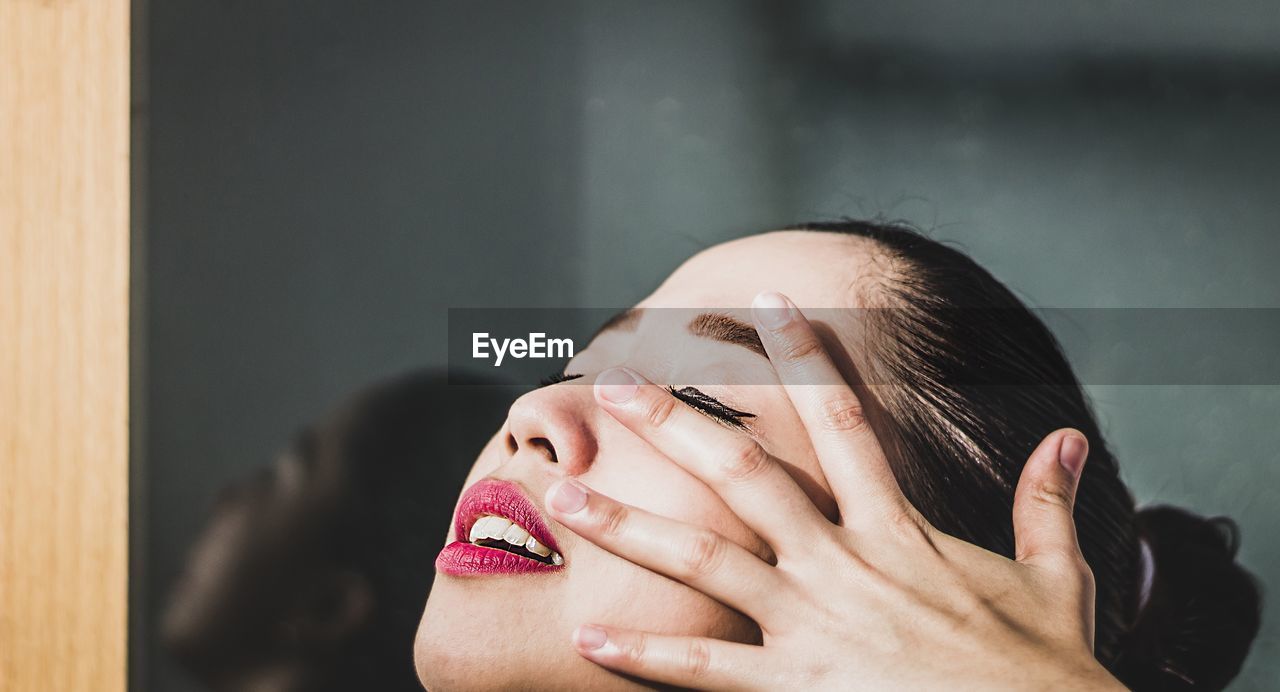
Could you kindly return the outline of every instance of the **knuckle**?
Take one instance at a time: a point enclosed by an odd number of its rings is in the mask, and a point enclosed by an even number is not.
[[[619,504],[612,504],[600,512],[598,519],[601,533],[604,537],[619,538],[625,533],[629,518],[627,508]]]
[[[720,473],[725,480],[736,482],[746,481],[753,478],[764,471],[768,466],[770,462],[769,456],[759,444],[752,440],[742,439],[734,444],[734,446],[727,450],[721,464]]]
[[[791,362],[801,362],[823,353],[823,347],[820,341],[811,334],[789,338],[781,346],[781,353],[783,360]]]
[[[688,541],[681,553],[681,562],[686,574],[690,576],[704,576],[714,573],[723,561],[725,548],[721,537],[709,530],[701,530],[694,534]]]
[[[657,396],[652,398],[645,411],[645,420],[652,429],[662,429],[669,426],[674,418],[679,401],[670,396]]]
[[[1043,482],[1036,485],[1034,491],[1034,497],[1038,503],[1058,508],[1063,508],[1070,510],[1073,504],[1073,500],[1071,492],[1068,488],[1061,484],[1050,482]]]
[[[930,527],[925,519],[910,507],[906,506],[895,506],[887,514],[888,527],[892,534],[902,540],[916,541],[921,540],[932,542],[932,537],[929,532]]]
[[[636,633],[630,637],[628,643],[621,647],[624,658],[630,665],[636,668],[640,667],[645,663],[645,659],[647,644],[647,635],[644,633]]]
[[[867,421],[863,407],[857,399],[852,397],[840,397],[825,401],[822,406],[821,422],[825,430],[836,432],[859,432],[866,429]]]
[[[696,639],[690,642],[685,654],[685,668],[690,677],[695,680],[704,677],[711,667],[711,649],[705,641]]]

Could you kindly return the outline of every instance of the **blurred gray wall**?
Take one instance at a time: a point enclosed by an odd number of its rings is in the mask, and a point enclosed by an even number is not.
[[[136,689],[181,690],[187,683],[157,647],[152,623],[213,498],[226,482],[270,461],[295,431],[362,383],[421,364],[443,364],[447,306],[564,305],[580,294],[572,253],[578,237],[582,62],[574,12],[547,13],[521,3],[450,5],[413,2],[215,1],[170,0],[151,4],[146,322],[146,483],[133,544],[149,565],[144,593],[135,593],[132,681]]]
[[[133,682],[136,689],[186,690],[188,684],[156,648],[150,623],[212,496],[225,481],[268,461],[290,432],[361,382],[414,365],[442,363],[446,306],[626,305],[646,294],[689,253],[724,239],[797,220],[881,214],[910,220],[965,248],[1033,305],[1085,307],[1280,306],[1280,212],[1275,202],[1280,172],[1280,16],[1265,3],[1090,3],[1050,7],[1003,1],[968,3],[483,3],[173,0],[151,3],[144,306],[146,387],[136,415],[146,426],[133,546],[148,567],[134,601]],[[1090,391],[1136,496],[1237,517],[1244,531],[1243,560],[1272,584],[1279,583],[1280,429],[1280,387],[1094,386]],[[1280,608],[1269,606],[1264,632],[1235,690],[1271,689],[1280,682]]]

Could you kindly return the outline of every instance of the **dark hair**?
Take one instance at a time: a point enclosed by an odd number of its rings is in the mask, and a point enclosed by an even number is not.
[[[880,271],[859,284],[859,299],[873,330],[888,337],[871,355],[872,378],[906,386],[878,388],[874,394],[888,421],[871,418],[905,494],[933,525],[946,532],[1012,558],[1014,550],[1011,514],[1014,490],[1026,458],[1045,435],[1058,428],[1073,427],[1087,435],[1091,452],[1080,483],[1074,515],[1082,551],[1096,579],[1095,657],[1123,682],[1137,690],[1219,690],[1238,673],[1259,626],[1260,592],[1252,576],[1235,562],[1236,525],[1223,518],[1208,520],[1178,509],[1156,508],[1137,511],[1079,383],[1053,334],[1012,292],[968,256],[901,223],[847,220],[801,224],[790,229],[835,232],[869,240]],[[1154,550],[1155,580],[1147,606],[1138,612],[1142,571],[1140,537]]]

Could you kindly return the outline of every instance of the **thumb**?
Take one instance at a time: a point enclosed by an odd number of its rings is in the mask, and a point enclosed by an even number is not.
[[[1039,559],[1067,557],[1077,559],[1081,556],[1072,515],[1078,482],[1088,453],[1088,442],[1083,434],[1073,429],[1060,429],[1048,435],[1034,451],[1025,465],[1015,492],[1013,511],[1016,557],[1019,562],[1034,562]]]

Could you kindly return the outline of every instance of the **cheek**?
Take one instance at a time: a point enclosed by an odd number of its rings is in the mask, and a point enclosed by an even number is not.
[[[694,589],[640,567],[586,541],[575,541],[575,569],[571,571],[569,593],[574,595],[566,605],[573,623],[592,622],[663,633],[695,634],[744,641],[758,640],[758,629],[744,617]],[[667,459],[650,454],[614,456],[615,464],[595,468],[582,479],[588,486],[620,502],[700,528],[709,528],[754,552],[764,550],[758,538],[728,509],[715,493]]]
[[[588,486],[618,501],[660,516],[674,519],[695,527],[711,529],[749,550],[761,554],[763,546],[759,539],[732,511],[714,491],[670,460],[649,449],[636,449],[633,454],[615,456],[619,463],[598,466],[582,478]]]
[[[748,643],[759,642],[759,630],[751,621],[707,596],[680,583],[644,569],[603,551],[598,555],[584,555],[577,572],[571,576],[567,593],[571,594],[565,607],[567,629],[582,623],[594,623],[657,633],[706,636]]]

